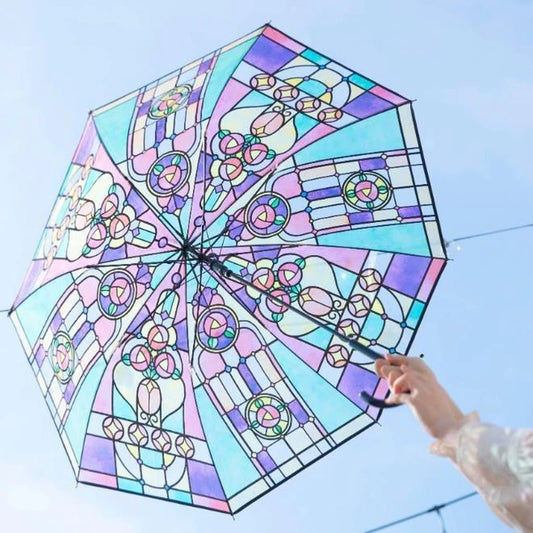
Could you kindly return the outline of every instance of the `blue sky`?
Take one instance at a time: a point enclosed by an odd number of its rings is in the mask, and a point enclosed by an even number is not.
[[[532,106],[533,82],[533,3],[529,1],[352,1],[316,2],[270,0],[262,4],[240,1],[199,1],[185,4],[163,0],[153,4],[131,1],[98,0],[82,3],[59,0],[20,0],[4,4],[0,37],[1,157],[0,237],[3,244],[0,291],[0,308],[9,308],[20,285],[85,122],[87,112],[269,21],[295,38],[412,99],[445,238],[533,222]],[[471,491],[469,486],[445,460],[427,454],[429,442],[404,408],[386,413],[377,425],[240,513],[234,520],[227,516],[80,485],[77,489],[67,459],[10,321],[0,316],[2,376],[0,424],[0,513],[3,530],[21,532],[114,531],[139,532],[172,529],[193,533],[206,531],[231,532],[359,532]],[[533,228],[465,242],[460,252],[455,248],[411,352],[424,354],[465,411],[478,410],[483,419],[506,425],[533,427],[531,389],[531,317],[533,313],[533,282],[531,275]],[[443,511],[449,531],[468,531],[475,522],[477,531],[508,532],[475,497]],[[393,533],[441,531],[436,516],[428,516],[389,530]]]

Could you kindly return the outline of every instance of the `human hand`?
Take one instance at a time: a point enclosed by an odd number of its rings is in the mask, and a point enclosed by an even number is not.
[[[375,367],[377,375],[387,380],[391,394],[387,400],[388,403],[404,403],[409,405],[424,429],[432,436],[441,439],[465,417],[443,387],[439,383],[433,373],[422,359],[387,354],[384,359],[376,360]]]

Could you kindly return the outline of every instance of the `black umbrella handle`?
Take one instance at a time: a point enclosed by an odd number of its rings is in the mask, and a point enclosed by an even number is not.
[[[359,393],[359,397],[365,402],[370,405],[380,409],[386,409],[400,406],[403,404],[392,403],[388,403],[384,400],[376,398],[367,392],[363,391]],[[384,359],[384,357],[374,352],[376,356],[375,360],[380,359]]]
[[[371,395],[365,391],[359,393],[360,398],[368,404],[381,409],[386,409],[390,408],[397,407],[404,404],[398,403],[387,403],[386,400],[381,400]],[[420,358],[424,358],[424,354],[420,354]],[[406,394],[410,393],[407,390]],[[379,358],[384,358],[380,356]]]
[[[365,391],[363,391],[358,394],[362,400],[371,405],[380,409],[385,409],[397,407],[404,404],[396,403],[388,403],[384,400],[379,399],[374,397]]]

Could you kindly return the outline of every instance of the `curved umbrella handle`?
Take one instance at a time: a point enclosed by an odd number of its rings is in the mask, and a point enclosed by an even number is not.
[[[397,407],[404,404],[392,403],[386,403],[386,401],[374,397],[365,391],[359,393],[360,398],[368,404],[381,409],[385,409],[390,408]],[[424,353],[420,354],[420,358],[424,357]]]
[[[404,404],[392,403],[386,403],[386,401],[374,397],[365,391],[359,393],[360,398],[368,404],[381,409],[385,409],[390,408],[397,407]]]

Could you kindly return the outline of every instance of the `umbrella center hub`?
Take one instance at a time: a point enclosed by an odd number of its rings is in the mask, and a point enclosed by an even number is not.
[[[217,254],[208,249],[201,250],[195,246],[189,241],[185,241],[182,246],[182,251],[187,258],[189,259],[205,265],[217,271],[226,277],[231,277],[232,273],[220,260]]]

